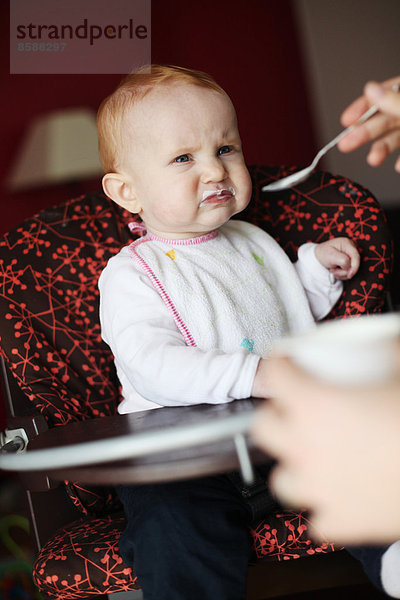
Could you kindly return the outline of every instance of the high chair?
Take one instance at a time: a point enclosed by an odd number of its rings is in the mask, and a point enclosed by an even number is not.
[[[127,225],[133,218],[101,193],[91,193],[39,213],[0,239],[0,349],[9,418],[4,442],[19,448],[12,438],[33,439],[52,427],[61,434],[64,426],[116,414],[120,391],[110,350],[101,340],[98,312],[97,280],[108,259],[134,238]],[[262,186],[290,172],[286,167],[250,166],[254,189],[252,203],[238,218],[255,223],[272,234],[294,261],[299,244],[310,241],[320,242],[339,235],[354,239],[361,253],[361,265],[356,277],[344,283],[343,296],[327,318],[334,319],[384,312],[392,262],[392,243],[383,210],[368,190],[343,177],[318,171],[297,188],[275,193],[261,193]],[[34,579],[43,597],[52,600],[80,600],[140,588],[140,581],[118,554],[118,539],[124,527],[124,516],[112,486],[95,486],[68,480],[60,484],[47,474],[31,472],[20,476],[26,488],[33,533],[39,554],[34,567]],[[361,567],[330,542],[314,543],[308,532],[309,519],[305,512],[281,510],[254,525],[251,530],[254,546],[249,578],[248,598],[261,599],[309,589],[362,581]]]

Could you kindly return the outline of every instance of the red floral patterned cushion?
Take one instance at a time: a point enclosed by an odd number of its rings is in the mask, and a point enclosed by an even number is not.
[[[132,238],[126,225],[133,218],[99,192],[72,200],[54,209],[43,211],[0,239],[0,310],[3,317],[0,327],[0,351],[20,387],[51,427],[72,422],[115,413],[120,395],[110,350],[100,339],[97,280],[108,259]],[[259,225],[275,236],[293,260],[299,245],[307,241],[321,241],[340,235],[351,237],[357,244],[363,257],[360,270],[355,278],[346,283],[342,298],[328,317],[335,318],[379,312],[383,309],[392,263],[391,241],[384,215],[377,202],[367,190],[340,176],[317,172],[298,189],[275,193],[261,193],[261,186],[291,170],[275,167],[251,167],[255,196],[246,211],[237,216]],[[49,597],[58,600],[84,598],[109,591],[121,591],[139,586],[134,575],[121,561],[117,551],[118,540],[125,521],[115,511],[121,509],[112,490],[85,486],[75,482],[66,485],[74,504],[89,518],[64,528],[42,550],[35,569],[35,576],[39,589]],[[317,546],[308,538],[307,519],[303,513],[286,512],[273,515],[253,528],[254,559],[288,559],[333,550],[329,543]],[[113,516],[105,516],[111,509]]]
[[[297,188],[271,193],[261,191],[262,186],[295,170],[282,167],[253,167],[251,171],[254,187],[254,200],[239,217],[253,222],[266,230],[277,239],[293,261],[295,259],[298,246],[308,241],[319,242],[335,237],[344,236],[353,239],[360,251],[362,259],[359,271],[355,277],[345,283],[343,296],[327,318],[338,318],[381,312],[385,303],[385,293],[388,288],[392,267],[393,255],[391,235],[388,228],[385,215],[377,201],[367,189],[343,177],[325,172],[317,171]]]
[[[128,566],[124,564],[118,552],[118,542],[125,525],[125,520],[123,516],[117,515],[89,520],[83,519],[59,530],[52,539],[42,550],[36,562],[33,575],[40,591],[48,598],[71,600],[78,598],[85,599],[94,595],[137,589],[140,587],[136,577]]]
[[[87,520],[83,519],[61,529],[42,550],[36,562],[34,573],[34,579],[40,590],[45,596],[55,600],[74,600],[78,598],[86,599],[93,595],[140,589],[140,584],[133,572],[123,561],[118,552],[118,542],[125,526],[125,518],[117,514],[112,516]],[[267,522],[262,522],[251,531],[254,542],[252,562],[271,560],[289,560],[333,551],[334,547],[326,541],[316,546],[308,536],[308,518],[302,513],[287,511],[272,516]]]

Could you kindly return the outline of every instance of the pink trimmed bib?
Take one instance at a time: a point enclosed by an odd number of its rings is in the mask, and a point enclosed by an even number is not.
[[[187,345],[195,346],[206,351],[215,348],[228,353],[242,349],[264,357],[269,354],[274,340],[290,332],[299,332],[308,329],[314,322],[305,293],[291,262],[273,238],[257,227],[245,222],[232,220],[218,230],[203,236],[186,240],[171,240],[161,239],[150,234],[130,244],[130,252],[133,259],[149,278],[170,312]]]

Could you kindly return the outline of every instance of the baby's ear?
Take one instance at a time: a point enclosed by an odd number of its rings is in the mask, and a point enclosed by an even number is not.
[[[141,211],[141,207],[136,197],[132,183],[127,176],[117,173],[107,173],[102,180],[102,184],[105,194],[122,207],[133,213],[138,213]]]

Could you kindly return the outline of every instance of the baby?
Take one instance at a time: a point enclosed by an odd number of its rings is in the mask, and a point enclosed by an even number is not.
[[[318,245],[308,243],[299,249],[299,259],[294,266],[276,242],[258,227],[230,218],[244,210],[251,198],[251,180],[244,160],[234,107],[225,92],[209,75],[183,68],[153,65],[126,77],[115,91],[102,103],[98,115],[99,148],[104,170],[103,187],[106,194],[125,209],[140,216],[147,233],[110,260],[99,281],[102,334],[112,351],[122,388],[121,414],[164,406],[227,402],[251,396],[264,397],[268,395],[267,359],[274,341],[284,334],[306,330],[329,312],[342,293],[342,279],[352,278],[359,266],[359,253],[348,238],[337,238]],[[245,502],[227,475],[182,482],[117,488],[129,522],[120,542],[121,555],[137,572],[146,600],[244,599],[249,551],[249,513]]]

